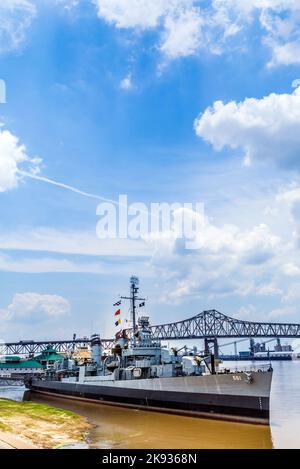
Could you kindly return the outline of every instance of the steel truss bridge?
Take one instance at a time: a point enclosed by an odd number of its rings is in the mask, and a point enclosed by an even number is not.
[[[73,352],[79,348],[90,344],[90,338],[84,338],[82,339],[64,340],[42,341],[24,341],[5,343],[0,344],[0,355],[24,355],[33,356],[37,354],[42,352],[48,346],[52,346],[58,353],[69,354]],[[102,343],[104,348],[108,348],[112,343],[114,339],[102,339]]]
[[[206,310],[186,320],[166,324],[150,326],[153,338],[163,340],[201,339],[210,340],[215,340],[221,338],[272,338],[300,338],[300,324],[286,323],[275,323],[244,321],[227,316],[215,310]],[[89,338],[82,339],[45,341],[23,341],[0,344],[0,353],[4,355],[34,355],[44,350],[47,346],[51,345],[57,352],[66,353],[70,353],[80,347],[91,344]],[[109,348],[113,342],[113,339],[101,339],[104,348]]]
[[[181,321],[167,324],[152,326],[151,329],[153,337],[164,340],[191,339],[220,338],[234,338],[241,337],[249,338],[253,337],[296,338],[300,338],[300,324],[284,323],[276,323],[258,322],[244,321],[227,316],[215,310],[208,310],[188,319]]]

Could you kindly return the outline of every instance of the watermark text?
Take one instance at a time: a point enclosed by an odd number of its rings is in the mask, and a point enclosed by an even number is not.
[[[97,224],[96,231],[98,238],[103,239],[141,239],[168,233],[172,233],[176,239],[184,239],[188,241],[193,241],[203,227],[204,219],[204,204],[200,202],[194,203],[165,203],[167,202],[144,204],[146,203],[138,202],[128,204],[128,199],[126,194],[120,194],[117,203],[101,202],[97,208],[96,213],[100,218]]]

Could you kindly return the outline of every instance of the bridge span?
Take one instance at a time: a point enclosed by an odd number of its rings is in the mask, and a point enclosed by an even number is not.
[[[255,322],[236,319],[228,316],[215,310],[206,310],[188,319],[172,323],[153,326],[151,328],[153,337],[164,340],[191,339],[220,338],[237,338],[241,337],[249,338],[253,337],[296,338],[300,338],[300,324],[286,323]]]
[[[181,321],[165,324],[151,326],[151,330],[153,338],[164,340],[205,339],[205,349],[207,350],[210,343],[214,343],[216,355],[217,353],[217,339],[224,338],[300,338],[300,324],[286,323],[257,322],[240,320],[228,316],[215,310],[206,310],[190,318]],[[75,335],[72,340],[34,341],[24,341],[4,343],[0,344],[0,354],[5,355],[34,355],[44,350],[46,346],[51,345],[57,352],[66,353],[70,353],[80,347],[90,344],[90,338],[75,338]],[[104,348],[108,348],[112,343],[114,339],[101,339]]]
[[[51,346],[59,353],[68,354],[73,352],[79,348],[90,344],[90,338],[81,338],[83,339],[61,340],[37,341],[31,340],[26,341],[10,342],[0,344],[0,355],[24,355],[33,356],[42,352],[47,346]],[[102,339],[103,348],[107,348],[113,343],[113,339]]]

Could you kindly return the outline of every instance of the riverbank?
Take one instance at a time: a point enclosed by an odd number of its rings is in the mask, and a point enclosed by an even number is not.
[[[0,399],[0,447],[24,449],[39,448],[56,448],[62,446],[74,444],[84,440],[85,433],[89,431],[91,427],[86,418],[68,410],[56,408],[46,404],[42,404],[29,401],[23,402],[17,402],[7,399]]]

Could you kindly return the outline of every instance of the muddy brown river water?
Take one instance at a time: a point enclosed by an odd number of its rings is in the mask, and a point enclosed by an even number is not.
[[[226,422],[165,414],[90,403],[34,394],[30,398],[35,401],[47,403],[54,406],[69,409],[87,417],[94,427],[88,435],[88,445],[92,448],[151,448],[155,449],[172,448],[200,448],[259,448],[263,449],[272,448],[300,448],[300,360],[291,362],[273,362],[274,374],[271,395],[271,427]],[[225,365],[230,367],[230,362]],[[238,365],[243,366],[244,362]]]

